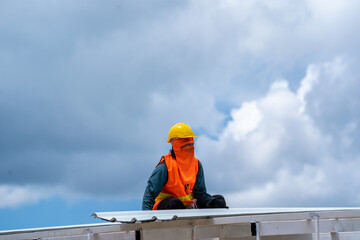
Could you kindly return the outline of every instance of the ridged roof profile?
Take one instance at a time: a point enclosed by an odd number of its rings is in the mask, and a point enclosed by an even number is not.
[[[336,239],[341,240],[360,240],[360,208],[236,208],[234,209],[203,209],[181,210],[139,211],[94,213],[93,216],[110,222],[95,224],[72,226],[52,227],[48,228],[5,231],[0,231],[0,240],[31,239],[63,240],[78,239],[96,239],[109,240],[118,239],[127,240],[131,239],[152,240],[165,239],[172,240],[195,239],[255,239],[259,240],[263,239],[314,240]]]
[[[175,210],[166,210],[144,211],[131,211],[109,212],[96,212],[91,215],[97,218],[110,222],[133,223],[139,222],[162,221],[166,221],[178,219],[199,219],[204,218],[227,217],[237,216],[260,215],[276,214],[313,212],[332,211],[330,212],[343,211],[347,210],[352,211],[356,210],[360,212],[360,208],[234,208],[232,209],[197,209]]]

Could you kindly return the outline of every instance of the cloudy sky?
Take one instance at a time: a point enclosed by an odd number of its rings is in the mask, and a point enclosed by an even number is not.
[[[166,154],[170,147],[166,142],[169,128],[177,122],[187,122],[199,136],[196,140],[196,155],[203,164],[208,192],[224,194],[230,207],[345,206],[360,206],[360,161],[359,136],[360,112],[358,91],[360,93],[360,34],[358,30],[360,2],[356,0],[342,1],[309,0],[301,1],[273,0],[269,1],[253,0],[246,1],[226,0],[136,1],[0,0],[0,230],[73,224],[92,223],[91,212],[99,211],[139,210],[146,182],[161,155]]]

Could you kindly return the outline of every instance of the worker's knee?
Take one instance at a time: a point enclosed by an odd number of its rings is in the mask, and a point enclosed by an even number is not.
[[[225,198],[221,195],[213,195],[212,197],[213,199],[209,202],[208,206],[210,207],[208,208],[227,208]]]
[[[158,210],[173,209],[185,209],[185,207],[182,202],[178,198],[174,197],[170,197],[160,202],[157,208]]]

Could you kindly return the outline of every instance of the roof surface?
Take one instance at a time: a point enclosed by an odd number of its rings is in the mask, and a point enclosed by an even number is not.
[[[156,220],[165,221],[179,219],[207,218],[222,217],[240,216],[253,215],[262,215],[271,214],[290,213],[313,212],[329,211],[352,210],[360,210],[360,208],[235,208],[231,209],[197,209],[175,210],[134,211],[108,212],[97,212],[92,214],[95,218],[99,218],[106,221],[127,223],[144,222],[154,221]]]

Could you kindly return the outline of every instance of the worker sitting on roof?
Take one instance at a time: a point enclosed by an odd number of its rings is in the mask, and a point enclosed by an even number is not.
[[[196,208],[226,208],[225,198],[221,195],[216,195],[212,196],[207,193],[205,185],[204,174],[202,166],[199,160],[194,157],[194,141],[193,137],[197,137],[186,123],[177,123],[170,129],[167,143],[173,144],[169,154],[163,156],[157,165],[149,179],[144,193],[142,207],[143,210],[177,209]]]

